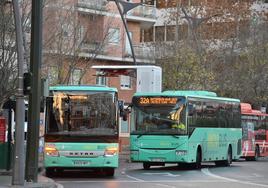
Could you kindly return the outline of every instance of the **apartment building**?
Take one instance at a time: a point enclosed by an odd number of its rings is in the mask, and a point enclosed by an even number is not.
[[[119,98],[127,104],[131,102],[131,98],[136,90],[136,80],[135,75],[115,75],[108,77],[90,67],[94,65],[141,65],[154,64],[154,59],[143,42],[143,30],[152,27],[156,21],[156,7],[150,2],[142,2],[139,0],[134,0],[128,3],[143,3],[124,14],[124,19],[127,25],[132,41],[136,59],[136,64],[134,63],[129,42],[128,41],[127,34],[115,2],[104,0],[70,0],[66,1],[46,1],[44,12],[44,38],[43,63],[42,67],[44,76],[48,77],[50,84],[58,83],[67,84],[78,84],[107,85],[118,89]],[[120,132],[120,136],[123,144],[128,142],[130,127],[129,122],[121,121]]]
[[[268,7],[268,0],[254,0],[232,1],[227,2],[220,0],[155,0],[154,3],[157,10],[157,20],[153,27],[143,30],[143,42],[150,43],[155,47],[155,52],[156,58],[162,58],[171,54],[167,44],[171,45],[175,42],[179,44],[186,44],[181,41],[189,40],[195,31],[194,36],[206,43],[208,47],[220,48],[221,46],[232,45],[229,41],[236,38],[242,41],[249,36],[257,17],[267,17]],[[215,43],[211,46],[212,42]]]

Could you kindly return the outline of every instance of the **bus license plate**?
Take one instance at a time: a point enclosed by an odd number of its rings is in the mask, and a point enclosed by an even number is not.
[[[154,158],[150,161],[155,162],[164,162],[164,159],[160,158]]]
[[[88,162],[90,161],[82,161],[78,160],[80,161],[74,161],[74,165],[79,166],[83,166],[91,164]]]

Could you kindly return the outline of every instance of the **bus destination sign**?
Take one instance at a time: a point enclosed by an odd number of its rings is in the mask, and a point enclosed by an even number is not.
[[[179,98],[163,97],[140,97],[138,101],[138,104],[141,105],[165,105],[176,104],[178,99]]]

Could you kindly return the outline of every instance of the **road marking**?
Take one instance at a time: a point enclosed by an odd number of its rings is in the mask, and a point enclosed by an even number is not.
[[[253,173],[253,176],[256,177],[265,177],[256,173]]]
[[[227,178],[213,174],[207,169],[209,168],[205,168],[201,169],[202,173],[204,173],[206,175],[219,179],[226,180],[224,181],[238,182],[238,180]]]
[[[215,178],[220,179],[227,181],[234,182],[242,184],[252,185],[257,186],[264,187],[268,187],[268,185],[255,183],[251,182],[242,181],[234,179],[224,177],[211,173],[208,168],[205,168],[201,170],[204,174]]]
[[[154,184],[156,185],[164,187],[172,188],[176,188],[177,187],[166,185],[167,184],[162,184],[156,183],[158,184]]]
[[[131,176],[126,174],[127,177],[131,179],[133,179],[139,182],[144,182],[144,180]]]
[[[226,183],[226,181],[212,180],[177,180],[173,181],[168,180],[150,181],[145,180],[139,181],[135,180],[117,180],[105,181],[91,180],[85,181],[87,180],[80,180],[76,181],[72,179],[73,180],[65,181],[61,180],[55,182],[60,183],[105,183],[109,182],[120,183],[219,183],[221,182]]]
[[[142,174],[149,175],[160,175],[172,177],[177,177],[182,175],[177,175],[170,173],[166,172],[164,173],[144,173]]]

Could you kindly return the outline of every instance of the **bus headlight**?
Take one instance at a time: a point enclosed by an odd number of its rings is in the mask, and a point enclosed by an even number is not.
[[[45,154],[49,156],[59,156],[59,153],[55,146],[56,145],[49,144],[51,145],[46,145],[45,148]]]
[[[187,155],[187,151],[185,150],[177,150],[176,153],[176,155],[180,156],[185,155]]]
[[[118,148],[117,147],[113,147],[111,148],[106,148],[105,153],[104,151],[104,156],[106,156],[107,157],[116,155],[118,152]]]

